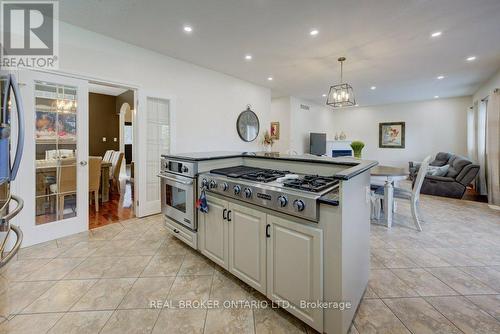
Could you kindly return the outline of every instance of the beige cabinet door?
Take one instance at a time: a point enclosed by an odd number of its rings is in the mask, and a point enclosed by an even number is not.
[[[229,271],[243,281],[257,290],[265,294],[266,290],[266,214],[262,212],[240,205],[229,203],[229,208],[230,212],[228,221],[229,233]]]
[[[202,253],[217,264],[226,269],[228,268],[228,246],[227,242],[228,236],[227,220],[223,218],[227,216],[228,206],[228,202],[211,196],[207,196],[207,201],[209,209],[207,213],[199,213],[199,246]]]
[[[301,308],[301,301],[312,302],[321,301],[323,296],[323,279],[322,230],[274,216],[268,214],[267,221],[270,226],[270,236],[267,240],[267,264],[268,280],[267,297],[273,301],[291,303],[287,310],[320,332],[323,330],[323,310],[319,308]]]

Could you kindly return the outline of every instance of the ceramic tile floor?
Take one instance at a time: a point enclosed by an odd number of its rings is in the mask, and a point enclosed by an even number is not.
[[[155,216],[144,219],[134,219],[106,226],[84,233],[22,249],[15,260],[0,272],[0,333],[270,333],[301,333],[314,331],[283,311],[270,309],[152,309],[149,301],[262,299],[263,297],[169,235],[162,226],[162,217]],[[418,233],[412,227],[408,204],[399,203],[392,230],[372,224],[371,241],[372,252],[371,256],[372,266],[370,281],[350,333],[500,333],[500,212],[489,209],[487,204],[422,196],[423,232]]]

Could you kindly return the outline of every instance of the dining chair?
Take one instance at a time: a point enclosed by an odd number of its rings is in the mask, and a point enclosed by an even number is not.
[[[58,199],[57,217],[59,221],[64,218],[64,213],[65,197],[76,194],[76,176],[77,170],[76,163],[76,159],[72,158],[68,159],[59,159],[57,167],[57,183],[51,184],[49,188],[51,193],[57,195]]]
[[[113,156],[112,167],[111,172],[112,170],[111,181],[114,189],[119,193],[120,193],[120,184],[119,180],[121,165],[123,161],[124,156],[124,152],[116,152]]]
[[[416,179],[413,189],[411,191],[399,187],[395,187],[393,196],[396,198],[410,201],[411,211],[413,220],[416,227],[418,231],[422,231],[420,222],[421,222],[419,211],[419,200],[420,192],[424,179],[426,175],[431,158],[431,156],[427,156],[423,161],[420,168],[418,173]],[[375,216],[378,220],[380,217],[380,213],[383,207],[380,202],[384,199],[384,187],[378,187],[372,194],[372,216]]]
[[[104,156],[102,160],[104,162],[110,162],[112,158],[114,151],[112,150],[107,150],[104,155]]]
[[[95,204],[95,211],[98,212],[99,210],[99,191],[101,176],[101,169],[102,157],[90,156],[89,159],[89,191],[94,198]],[[89,201],[91,204],[92,200],[92,196],[90,196]]]

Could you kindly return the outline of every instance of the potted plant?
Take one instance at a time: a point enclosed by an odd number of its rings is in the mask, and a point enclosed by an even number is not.
[[[353,141],[350,146],[353,150],[354,157],[359,158],[361,158],[361,152],[365,145],[363,142],[359,141]]]
[[[264,137],[262,143],[264,145],[265,151],[270,152],[271,152],[272,148],[272,146],[274,143],[274,138],[270,135],[268,131],[266,130],[264,134]]]

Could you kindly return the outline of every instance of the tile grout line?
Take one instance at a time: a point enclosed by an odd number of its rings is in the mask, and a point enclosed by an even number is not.
[[[488,311],[484,309],[479,305],[474,302],[474,301],[467,297],[471,296],[475,296],[473,295],[464,295],[463,297],[465,298],[472,303],[478,308],[489,315],[495,319],[500,323],[500,317],[498,317]],[[480,295],[483,296],[500,296],[500,294],[495,294],[493,295]]]
[[[479,281],[486,286],[500,294],[500,291],[495,288],[489,284],[490,283],[484,281],[476,276],[465,271],[461,268],[467,268],[465,267],[458,267],[456,268],[465,274],[470,276],[475,279]],[[490,268],[493,266],[486,266],[486,268]],[[493,270],[497,270],[495,269],[493,268]],[[469,266],[472,267],[474,266]],[[482,266],[481,267],[482,269]]]
[[[385,302],[383,299],[380,299],[381,301],[387,308],[401,323],[410,333],[417,334],[415,333],[411,330],[408,327],[392,310]]]
[[[213,285],[215,274],[215,269],[212,276],[212,278],[210,288],[209,296],[209,300],[211,298],[213,289]],[[205,316],[203,327],[203,333],[205,333],[206,329],[206,323],[208,316],[208,311],[207,309]]]
[[[427,297],[423,299],[434,309],[439,313],[452,324],[460,331],[463,333],[465,333],[455,322],[450,319],[442,312],[434,306],[431,302],[426,299],[431,298],[433,297]],[[459,296],[455,296],[453,297],[458,297]],[[435,298],[439,298],[441,297],[437,297]],[[452,297],[454,296],[450,296]]]

